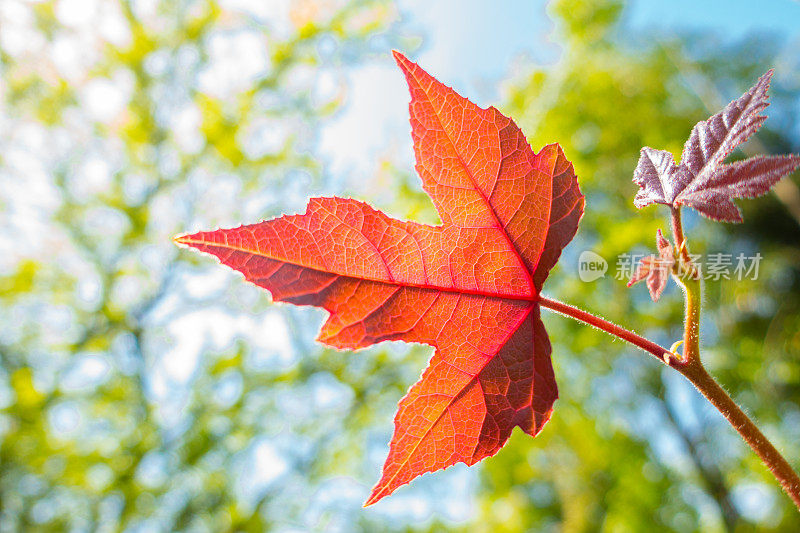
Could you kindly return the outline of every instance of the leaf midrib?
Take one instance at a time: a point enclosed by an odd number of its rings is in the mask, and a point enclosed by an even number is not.
[[[539,299],[538,293],[530,294],[518,294],[477,290],[455,287],[445,287],[428,284],[422,284],[355,275],[334,271],[324,270],[297,262],[289,261],[284,258],[271,257],[259,251],[223,243],[216,243],[200,240],[181,237],[175,239],[178,243],[197,247],[201,246],[214,247],[249,254],[264,258],[323,273],[360,280],[368,281],[403,287],[445,292],[501,299],[535,302]]]
[[[411,451],[405,457],[389,480],[381,485],[381,490],[374,495],[377,496],[386,490],[386,487],[390,486],[410,460],[421,444],[432,430],[439,422],[445,414],[449,412],[450,407],[460,398],[461,398],[472,384],[477,381],[482,369],[476,372],[464,386],[459,390],[457,394],[453,395],[450,400],[435,419],[418,439]],[[532,305],[525,309],[517,323],[510,331],[509,336],[499,345],[503,347],[528,317],[533,309]],[[472,451],[473,457],[477,447]],[[372,501],[375,497],[371,497],[368,501]],[[480,435],[478,439],[480,443]]]
[[[521,254],[508,234],[506,229],[501,223],[493,206],[484,192],[478,185],[472,172],[458,150],[455,143],[445,128],[441,118],[429,95],[427,90],[413,72],[409,70],[409,72],[414,78],[417,84],[425,95],[434,112],[434,116],[446,138],[450,144],[459,162],[470,180],[474,190],[478,193],[485,204],[495,223],[496,229],[501,233],[520,264],[520,266],[525,273],[528,284],[529,291],[534,294],[537,292],[533,281],[533,273],[528,269],[524,260]],[[537,257],[537,265],[543,251],[543,247],[546,240],[546,234],[542,248],[539,252],[539,257]],[[549,222],[549,212],[547,218]]]

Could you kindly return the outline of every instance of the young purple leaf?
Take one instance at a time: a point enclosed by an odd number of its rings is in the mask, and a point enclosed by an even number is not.
[[[729,164],[723,165],[706,180],[702,183],[698,181],[693,182],[679,195],[679,203],[693,208],[710,219],[734,222],[742,222],[741,210],[731,201],[731,198],[754,198],[766,194],[780,179],[800,166],[800,157],[793,155],[784,155],[780,156],[759,156]]]
[[[674,207],[684,205],[694,208],[703,215],[714,220],[730,222],[742,222],[741,213],[732,198],[753,198],[767,193],[780,179],[800,166],[800,157],[792,155],[766,157],[761,156],[726,165],[722,162],[736,148],[757,131],[766,118],[761,112],[769,105],[767,93],[773,73],[771,69],[747,92],[729,104],[719,113],[695,125],[683,149],[680,165],[676,165],[670,152],[644,147],[632,180],[640,186],[634,202],[638,209],[655,202]]]
[[[659,251],[658,257],[652,255],[646,257],[641,260],[633,276],[628,283],[628,287],[645,279],[652,301],[657,302],[666,286],[673,265],[675,261],[673,247],[659,229],[657,232],[657,247]]]
[[[679,179],[681,191],[692,180],[708,178],[731,152],[758,130],[767,117],[760,113],[769,105],[767,93],[773,73],[772,69],[762,76],[753,87],[739,98],[731,102],[719,113],[695,125],[684,147],[681,157],[681,175]]]
[[[659,203],[671,206],[675,198],[674,185],[679,167],[675,164],[673,155],[669,152],[648,147],[643,147],[641,151],[639,162],[634,172],[633,181],[641,187],[634,200],[636,207],[641,208],[652,203]]]

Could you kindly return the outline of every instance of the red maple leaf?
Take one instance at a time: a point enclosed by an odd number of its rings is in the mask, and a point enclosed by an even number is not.
[[[399,404],[389,453],[382,476],[365,505],[372,504],[422,474],[462,462],[469,465],[498,452],[516,426],[535,436],[550,418],[557,389],[550,358],[551,345],[540,318],[538,300],[542,283],[576,230],[585,205],[572,167],[557,144],[547,146],[535,154],[519,128],[494,108],[480,109],[397,52],[394,57],[406,76],[411,95],[410,112],[417,171],[442,220],[440,227],[396,220],[355,199],[311,198],[305,214],[285,216],[256,224],[177,237],[177,242],[217,256],[223,263],[243,273],[246,279],[272,292],[273,300],[322,307],[331,313],[318,335],[321,342],[340,349],[357,349],[387,340],[426,343],[436,348],[428,367]]]

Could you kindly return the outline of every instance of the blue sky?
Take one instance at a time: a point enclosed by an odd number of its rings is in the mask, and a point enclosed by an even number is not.
[[[399,9],[413,30],[423,37],[422,48],[409,56],[438,78],[482,106],[498,103],[500,83],[509,76],[515,61],[523,56],[545,65],[557,60],[560,49],[544,1],[509,0],[490,2],[483,0],[398,0]],[[387,51],[384,61],[357,68],[349,72],[350,92],[348,106],[322,133],[322,151],[329,159],[329,169],[336,175],[346,175],[345,181],[354,192],[363,191],[362,186],[376,171],[375,161],[391,146],[395,163],[411,166],[413,162],[407,120],[408,93],[403,79]],[[685,30],[709,30],[734,41],[755,30],[780,35],[800,43],[800,2],[796,0],[669,0],[639,0],[629,3],[624,12],[625,26],[638,33],[654,29],[667,34]]]
[[[670,0],[669,2],[653,0],[640,0],[632,3],[626,15],[628,24],[633,28],[638,29],[656,26],[672,29],[712,29],[731,39],[739,38],[752,30],[766,30],[786,35],[791,38],[800,37],[800,0]]]

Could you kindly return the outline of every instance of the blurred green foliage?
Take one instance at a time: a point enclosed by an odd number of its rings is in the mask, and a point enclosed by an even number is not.
[[[341,528],[367,521],[353,497],[347,508],[311,497],[324,481],[359,470],[360,441],[338,437],[375,424],[373,416],[390,416],[372,396],[400,386],[411,378],[399,369],[406,355],[379,356],[354,362],[342,354],[325,354],[308,339],[286,339],[286,331],[302,331],[309,316],[275,312],[220,341],[208,337],[201,312],[227,317],[232,326],[266,311],[265,297],[230,276],[208,280],[211,265],[174,247],[171,236],[196,225],[219,225],[274,214],[303,201],[308,189],[324,186],[320,164],[312,152],[317,126],[340,107],[345,93],[341,66],[371,53],[367,40],[387,31],[398,19],[392,5],[371,1],[340,3],[313,1],[287,3],[285,16],[264,24],[258,13],[223,8],[215,1],[119,2],[98,3],[92,13],[71,12],[64,2],[2,4],[2,131],[0,141],[4,243],[0,282],[0,358],[0,530],[261,531],[275,526],[305,529],[325,524]],[[306,399],[317,391],[316,382],[331,382],[338,399],[311,411]],[[254,347],[252,331],[279,337]],[[279,487],[269,479],[284,473]]]
[[[85,531],[585,531],[798,531],[800,518],[766,471],[722,419],[680,380],[652,359],[597,332],[545,312],[561,394],[553,420],[535,441],[516,432],[507,447],[476,469],[457,468],[421,479],[373,509],[359,507],[384,458],[394,405],[425,364],[429,349],[417,347],[378,348],[357,356],[322,349],[311,340],[321,314],[271,304],[259,291],[197,256],[176,250],[169,239],[181,231],[256,219],[302,208],[306,197],[330,186],[315,152],[315,131],[343,104],[346,86],[341,67],[403,42],[395,7],[383,1],[291,3],[283,25],[263,24],[258,14],[223,8],[212,0],[137,2],[119,0],[84,20],[53,2],[3,4],[0,46],[0,216],[4,229],[0,277],[0,530]],[[558,140],[575,164],[588,205],[578,236],[545,286],[548,294],[589,309],[667,344],[680,337],[681,296],[673,285],[656,307],[641,286],[630,290],[612,275],[587,285],[576,277],[578,252],[589,248],[611,261],[621,254],[652,249],[656,228],[666,228],[664,212],[654,207],[635,212],[631,176],[641,145],[679,151],[692,126],[747,87],[770,66],[780,63],[769,121],[758,136],[762,152],[800,151],[796,119],[800,69],[777,43],[742,43],[724,48],[707,36],[650,36],[642,43],[620,31],[620,3],[561,0],[550,6],[564,51],[556,66],[523,68],[506,83],[502,108],[527,132],[534,147]],[[800,318],[799,225],[790,204],[797,177],[786,193],[744,203],[745,226],[724,226],[686,215],[693,248],[696,252],[760,252],[764,258],[758,280],[708,283],[703,343],[709,368],[760,423],[793,464],[800,464]],[[398,192],[393,210],[426,220],[436,219],[412,172],[386,164],[382,169]],[[231,54],[244,56],[244,71],[230,71]]]

